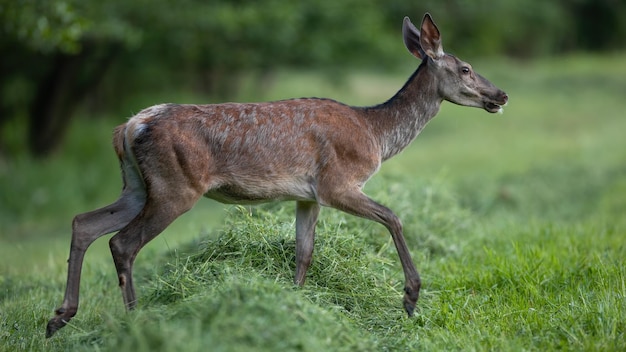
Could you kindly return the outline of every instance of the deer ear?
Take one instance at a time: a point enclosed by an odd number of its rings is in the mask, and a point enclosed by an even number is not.
[[[409,18],[410,17],[405,17],[403,23],[403,28],[402,30],[404,43],[406,47],[412,55],[419,59],[424,59],[425,55],[420,43],[420,32],[412,23]]]
[[[421,47],[425,54],[432,58],[436,60],[444,56],[444,54],[441,42],[441,36],[439,31],[437,27],[433,21],[429,13],[426,13],[423,19],[421,26],[421,30],[420,43]]]

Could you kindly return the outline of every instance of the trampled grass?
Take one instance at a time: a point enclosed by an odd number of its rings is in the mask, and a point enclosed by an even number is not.
[[[294,204],[287,203],[251,207],[226,207],[204,200],[140,253],[136,266],[139,308],[130,314],[124,313],[113,266],[103,239],[87,255],[83,273],[81,307],[75,319],[51,339],[44,339],[44,327],[63,295],[71,216],[115,200],[120,184],[115,158],[110,148],[111,121],[78,121],[63,154],[41,165],[23,156],[0,166],[1,207],[0,262],[0,351],[31,350],[235,351],[246,350],[272,351],[531,350],[563,350],[618,351],[626,349],[626,221],[626,150],[623,93],[626,89],[624,56],[602,58],[578,57],[521,66],[506,62],[474,63],[475,68],[510,93],[511,102],[502,117],[448,104],[407,151],[387,163],[366,188],[368,194],[393,209],[403,221],[408,244],[424,282],[416,316],[408,319],[401,307],[403,276],[391,238],[383,226],[324,208],[317,229],[314,259],[305,287],[297,288],[291,283],[294,270]],[[349,75],[345,90],[370,93],[377,90],[351,87],[380,83],[381,98],[336,97],[349,103],[366,104],[385,99],[404,82],[400,77],[394,86],[388,76]],[[299,79],[306,80],[307,74],[277,78],[287,83],[257,100],[287,97]],[[323,85],[306,95],[328,96]]]

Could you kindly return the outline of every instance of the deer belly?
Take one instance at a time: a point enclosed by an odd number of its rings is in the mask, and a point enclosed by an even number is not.
[[[316,201],[316,194],[314,184],[303,180],[292,180],[252,180],[245,182],[228,183],[211,189],[204,194],[204,196],[222,203],[231,204],[252,204],[286,200],[305,200]]]

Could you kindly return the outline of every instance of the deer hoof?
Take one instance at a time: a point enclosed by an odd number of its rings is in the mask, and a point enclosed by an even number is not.
[[[403,303],[404,307],[404,308],[407,313],[409,317],[412,317],[414,313],[416,304],[416,302],[411,302],[406,299],[406,296]]]
[[[49,338],[54,335],[55,332],[62,328],[67,324],[68,320],[64,320],[61,316],[56,316],[49,321],[47,325],[46,332],[46,338]]]
[[[409,317],[413,316],[418,298],[419,298],[419,283],[416,290],[409,287],[405,287],[405,293],[403,301],[403,306]]]

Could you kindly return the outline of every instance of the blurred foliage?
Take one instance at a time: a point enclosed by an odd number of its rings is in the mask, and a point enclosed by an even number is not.
[[[107,0],[0,0],[0,49],[4,54],[0,66],[0,134],[8,119],[29,120],[28,137],[30,150],[37,155],[46,155],[57,147],[76,107],[87,102],[92,112],[128,112],[126,104],[140,92],[151,94],[161,91],[196,91],[220,100],[229,99],[239,89],[242,73],[257,72],[260,90],[275,68],[288,66],[325,68],[334,74],[354,65],[390,69],[404,57],[398,51],[401,47],[400,28],[402,18],[409,14],[417,24],[425,11],[431,12],[443,33],[445,49],[460,55],[485,56],[502,54],[524,58],[582,50],[623,50],[626,28],[626,3],[616,0],[563,0],[549,1],[425,0],[417,2],[396,0],[356,1],[317,0],[313,1],[189,0],[170,1],[160,0]],[[0,140],[0,153],[8,148]]]

